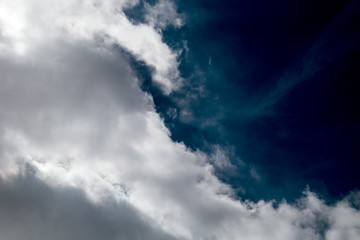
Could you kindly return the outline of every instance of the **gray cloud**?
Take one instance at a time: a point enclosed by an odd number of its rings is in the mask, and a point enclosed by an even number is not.
[[[32,175],[31,170],[28,169],[22,173],[5,180],[0,178],[0,235],[1,239],[14,240],[24,239],[35,240],[43,239],[62,240],[83,239],[94,240],[102,239],[106,240],[125,239],[175,239],[163,232],[153,223],[130,205],[125,202],[116,202],[110,199],[106,202],[99,204],[93,204],[86,197],[85,193],[79,189],[68,187],[54,189]]]

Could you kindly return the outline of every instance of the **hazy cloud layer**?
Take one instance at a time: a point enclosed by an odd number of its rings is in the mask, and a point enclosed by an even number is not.
[[[214,177],[212,163],[232,169],[222,149],[217,147],[215,155],[209,156],[201,152],[190,151],[181,143],[172,142],[162,120],[156,112],[151,96],[142,91],[126,57],[121,54],[113,44],[118,44],[151,66],[155,67],[154,79],[164,85],[165,94],[174,89],[173,80],[178,74],[176,56],[161,40],[161,34],[150,25],[133,26],[120,10],[137,3],[132,1],[75,1],[69,2],[55,1],[50,5],[45,1],[5,1],[0,3],[1,48],[0,59],[0,154],[0,238],[9,239],[208,239],[325,239],[354,239],[359,235],[360,213],[355,207],[360,197],[357,193],[333,206],[327,205],[308,190],[296,205],[290,205],[284,202],[275,207],[273,202],[252,202],[236,199],[234,190]]]

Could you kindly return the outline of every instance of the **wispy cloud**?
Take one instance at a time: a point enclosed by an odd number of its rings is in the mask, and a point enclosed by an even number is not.
[[[158,28],[163,29],[170,25],[171,25],[178,28],[184,25],[185,18],[184,14],[179,14],[177,11],[176,6],[174,2],[170,0],[160,0],[153,6],[145,2],[146,15],[145,18],[148,23],[153,26]]]
[[[359,7],[357,2],[354,1],[347,5],[345,9],[338,14],[326,27],[324,31],[311,46],[303,58],[289,71],[284,73],[276,82],[274,87],[266,94],[262,94],[260,98],[256,99],[256,103],[249,112],[255,115],[271,114],[273,106],[279,102],[285,96],[298,85],[303,82],[312,78],[319,72],[333,63],[335,60],[347,55],[357,46],[353,43],[344,41],[347,37],[342,34],[339,34],[349,23]]]

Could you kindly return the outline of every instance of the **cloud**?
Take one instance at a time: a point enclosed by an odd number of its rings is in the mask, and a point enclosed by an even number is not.
[[[184,25],[184,15],[182,15],[178,13],[174,2],[169,0],[159,0],[155,5],[151,6],[150,4],[146,3],[145,4],[146,15],[145,16],[146,21],[151,25],[158,28],[163,29],[170,25],[171,25],[178,28]]]
[[[330,240],[341,239],[346,239],[353,240],[357,239],[360,235],[359,223],[360,221],[360,215],[358,210],[359,208],[359,192],[353,192],[343,201],[338,203],[334,209],[332,209],[330,216],[332,220],[332,225],[330,230],[326,234],[326,239]],[[355,203],[356,208],[353,207]]]
[[[92,39],[97,36],[104,37],[108,41],[119,45],[134,55],[139,60],[143,61],[155,70],[153,75],[154,81],[158,83],[165,93],[168,94],[181,83],[178,70],[177,53],[171,50],[162,40],[161,31],[156,30],[151,26],[142,24],[138,25],[133,25],[126,17],[123,10],[133,6],[139,1],[128,0],[116,1],[112,0],[100,1],[52,1],[51,4],[47,1],[32,1],[16,0],[11,2],[7,1],[0,3],[0,21],[1,35],[4,40],[1,42],[0,47],[5,51],[10,51],[20,54],[31,54],[31,50],[38,44],[51,41],[52,39],[65,38],[70,41],[75,39],[82,40],[87,40]],[[154,25],[157,19],[154,19]]]
[[[94,204],[89,201],[82,190],[69,187],[53,189],[32,175],[31,171],[27,170],[21,174],[5,180],[0,179],[0,238],[10,240],[27,239],[31,240],[46,239],[60,240],[61,239],[95,239],[113,240],[116,239],[143,239],[146,235],[146,239],[174,239],[169,235],[160,231],[151,221],[140,214],[130,205],[125,202],[115,202],[110,199],[102,204]]]
[[[14,3],[1,2],[1,23],[1,47],[5,50],[0,52],[0,124],[0,239],[9,239],[161,239],[320,239],[324,236],[355,236],[359,227],[359,211],[352,207],[349,200],[344,200],[333,206],[327,205],[315,195],[309,192],[295,205],[261,201],[257,203],[237,199],[235,191],[215,177],[211,160],[224,167],[229,165],[226,157],[220,149],[217,155],[209,156],[204,153],[187,149],[184,144],[172,141],[163,121],[157,113],[151,96],[142,91],[127,58],[113,43],[119,44],[141,59],[147,59],[148,54],[158,59],[157,50],[150,47],[145,54],[141,49],[148,48],[147,41],[153,37],[158,40],[152,43],[160,47],[167,46],[160,41],[160,34],[149,25],[133,26],[122,14],[114,11],[137,2],[112,1],[94,2],[87,1],[53,2],[51,8],[46,2],[14,1]],[[149,58],[149,65],[154,64],[160,72],[160,67]],[[349,222],[344,216],[352,215],[353,221]],[[131,42],[137,32],[139,41]],[[116,34],[115,26],[122,31]]]

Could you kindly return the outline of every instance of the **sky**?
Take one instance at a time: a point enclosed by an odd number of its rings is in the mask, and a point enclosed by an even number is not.
[[[0,0],[0,240],[69,240],[76,239],[131,240],[135,239],[178,240],[357,240],[360,236],[359,150],[360,120],[357,113],[360,108],[359,89],[360,67],[360,3],[356,1],[291,1],[135,0]]]

